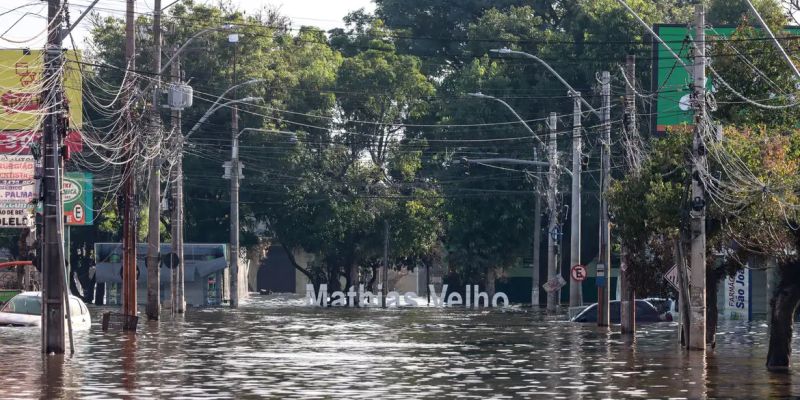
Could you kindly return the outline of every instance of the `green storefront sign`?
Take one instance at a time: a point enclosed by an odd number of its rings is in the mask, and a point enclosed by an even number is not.
[[[692,79],[689,72],[678,62],[664,45],[654,41],[653,54],[653,75],[652,89],[657,95],[652,112],[656,114],[652,121],[651,130],[653,134],[663,134],[668,127],[685,124],[693,124],[693,114],[689,101],[691,90]],[[691,67],[691,61],[690,57],[692,44],[689,40],[695,35],[686,25],[655,25],[654,30],[661,39]],[[715,38],[728,38],[735,32],[736,27],[714,27],[706,30],[707,40],[713,47]],[[786,31],[793,35],[800,35],[800,27],[787,27]],[[710,75],[706,87],[713,91],[714,85]],[[768,41],[764,41],[764,46],[772,46]],[[782,35],[776,31],[776,35]]]
[[[69,172],[65,174],[62,185],[62,197],[64,204],[65,223],[68,225],[79,226],[92,225],[94,220],[93,199],[93,177],[91,173],[77,172]]]

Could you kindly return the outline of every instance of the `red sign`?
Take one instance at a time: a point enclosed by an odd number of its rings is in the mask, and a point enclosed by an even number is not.
[[[571,268],[571,277],[574,281],[581,282],[585,280],[587,276],[587,271],[585,266],[583,265],[576,265]]]
[[[41,140],[41,132],[23,131],[5,131],[0,133],[0,154],[30,154],[30,144],[37,141]],[[79,131],[70,131],[66,137],[65,142],[70,152],[82,152],[82,138]]]

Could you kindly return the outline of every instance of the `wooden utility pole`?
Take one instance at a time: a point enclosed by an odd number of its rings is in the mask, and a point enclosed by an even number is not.
[[[577,265],[581,264],[581,182],[582,140],[582,132],[581,93],[576,91],[572,91],[568,94],[573,97],[574,107],[573,116],[572,149],[572,182],[571,205],[571,241],[570,268]],[[577,307],[583,305],[581,282],[570,277],[570,307]]]
[[[610,170],[610,148],[611,138],[610,105],[611,99],[610,74],[607,70],[601,73],[602,91],[602,107],[601,111],[603,132],[601,150],[601,184],[599,234],[599,253],[597,266],[598,306],[598,313],[597,326],[610,326],[610,291],[611,271],[610,254],[611,250],[610,243],[610,229],[607,197],[611,175]]]
[[[622,334],[633,334],[635,331],[635,293],[630,281],[630,271],[628,270],[631,266],[627,264],[627,249],[623,247],[621,251],[621,260],[619,281],[621,298],[620,310],[621,330]],[[628,81],[631,85],[627,85],[626,89],[625,106],[625,128],[629,136],[638,134],[636,123],[636,96],[635,91],[632,85],[635,81],[635,56],[627,56],[625,73]]]
[[[689,348],[696,350],[706,350],[706,234],[705,227],[706,211],[705,190],[700,176],[701,168],[706,162],[706,152],[702,137],[702,133],[705,126],[706,98],[705,85],[706,76],[705,69],[706,65],[705,36],[705,6],[703,1],[698,1],[695,7],[695,32],[693,54],[693,103],[695,110],[694,138],[692,148],[692,175],[690,215],[691,220],[690,233],[690,259],[691,271],[689,292],[691,308]]]
[[[127,135],[125,145],[129,161],[124,165],[123,180],[123,208],[122,212],[123,220],[122,244],[123,248],[122,261],[123,286],[122,301],[122,312],[126,316],[123,326],[123,330],[135,330],[134,322],[137,315],[137,280],[136,257],[136,226],[137,208],[135,202],[136,196],[135,173],[135,164],[131,159],[135,151],[134,144],[132,116],[130,109],[126,109],[123,135]],[[127,0],[126,11],[126,31],[125,52],[126,68],[130,71],[135,70],[135,41],[134,30],[135,18],[134,14],[135,0]],[[122,104],[128,104],[133,95],[130,90],[125,93],[126,100]]]
[[[170,257],[178,264],[172,266],[172,291],[171,295],[173,312],[185,313],[184,282],[184,213],[183,190],[183,137],[181,131],[181,110],[173,109],[171,113],[172,128],[176,136],[177,148],[177,160],[174,172],[175,176],[172,185],[173,189],[174,203],[171,219],[172,223],[172,241],[171,246],[174,257]],[[181,57],[177,55],[178,47],[174,46],[172,54],[176,54],[175,59],[171,66],[171,81],[174,86],[181,82]]]
[[[540,266],[541,232],[541,203],[543,186],[538,178],[540,177],[541,167],[536,166],[537,178],[535,184],[535,198],[534,221],[533,244],[532,267],[532,280],[531,303],[532,308],[538,308],[539,304]],[[534,148],[533,160],[538,160],[538,151]]]
[[[48,0],[48,33],[45,51],[45,75],[43,82],[47,82],[43,96],[45,104],[44,109],[49,111],[44,118],[43,149],[43,237],[41,262],[42,278],[42,351],[46,354],[54,353],[61,354],[65,353],[65,301],[66,291],[64,263],[63,238],[60,230],[63,216],[63,205],[61,195],[61,146],[65,132],[65,119],[63,114],[63,95],[62,78],[64,62],[61,27],[63,22],[61,0]]]
[[[559,168],[557,150],[557,113],[550,113],[548,126],[549,132],[548,159],[549,165],[547,199],[547,205],[549,218],[548,225],[548,253],[547,257],[548,273],[548,281],[555,279],[558,273],[557,263],[558,259],[558,219],[559,211],[557,208],[556,203]],[[558,290],[554,290],[547,294],[547,311],[551,313],[556,311],[559,303]]]
[[[150,161],[150,174],[148,184],[149,207],[148,222],[147,273],[147,300],[146,313],[149,320],[158,320],[160,312],[160,175],[161,160],[159,156]],[[154,0],[153,31],[154,44],[153,69],[156,73],[153,91],[151,118],[151,134],[160,135],[162,126],[160,116],[159,102],[161,61],[161,0]]]

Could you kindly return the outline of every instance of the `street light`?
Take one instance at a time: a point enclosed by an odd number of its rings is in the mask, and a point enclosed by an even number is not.
[[[223,93],[207,111],[197,122],[184,137],[183,139],[186,140],[200,128],[214,112],[222,108],[235,104],[256,102],[264,99],[257,97],[248,97],[241,99],[233,100],[220,104],[218,103],[228,92],[235,87],[231,87]],[[246,84],[250,84],[263,81],[263,79],[258,79],[250,81],[235,86],[242,86]]]
[[[572,179],[571,214],[571,254],[570,261],[571,267],[581,264],[580,244],[581,228],[581,162],[582,156],[581,151],[582,145],[581,132],[581,104],[585,105],[592,113],[602,119],[602,115],[596,110],[562,77],[548,64],[537,56],[524,52],[510,49],[506,47],[501,49],[491,49],[490,52],[502,55],[519,55],[533,60],[542,65],[567,88],[574,102],[573,141]],[[570,306],[575,307],[582,305],[582,286],[578,280],[570,279]]]
[[[531,134],[539,143],[546,150],[546,145],[530,127],[527,123],[508,103],[501,99],[497,98],[493,96],[487,95],[480,92],[470,93],[468,95],[473,97],[493,100],[498,102],[504,105],[521,123]]]
[[[532,276],[531,307],[535,307],[539,305],[539,280],[540,248],[539,244],[540,240],[541,220],[541,196],[537,190],[535,206],[534,225]],[[547,153],[547,147],[545,144],[520,115],[504,100],[478,92],[476,93],[469,93],[469,96],[484,99],[494,100],[504,105],[521,123],[538,142],[542,147],[544,152]],[[537,166],[537,171],[539,171],[541,166],[549,167],[552,174],[557,168],[557,163],[555,159],[551,159],[548,163],[541,162],[537,160],[533,162],[520,160],[494,159],[498,162],[508,162],[518,164],[533,164]],[[548,189],[555,199],[556,186],[554,180],[550,180],[551,185]],[[538,154],[534,146],[534,159],[538,159]],[[556,269],[548,267],[548,272]],[[548,280],[553,279],[553,276],[548,276]],[[551,216],[555,210],[550,210]]]
[[[579,94],[575,89],[548,64],[543,60],[538,57],[528,53],[510,49],[506,47],[499,49],[491,49],[490,52],[502,55],[518,55],[535,60],[542,65],[562,83],[567,88],[571,96],[575,96]],[[582,96],[580,99],[583,105],[594,114],[599,117],[602,115],[590,105]]]

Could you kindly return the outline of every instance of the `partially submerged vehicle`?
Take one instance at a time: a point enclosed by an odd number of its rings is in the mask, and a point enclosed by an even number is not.
[[[638,299],[640,300],[635,300],[636,304],[635,313],[635,319],[637,323],[656,322],[661,322],[662,320],[657,309],[647,301]],[[570,320],[576,322],[588,323],[597,321],[597,302],[587,307]],[[621,319],[620,314],[620,300],[615,300],[610,302],[610,322],[613,324],[619,324]]]
[[[42,298],[41,292],[21,292],[12,298],[0,308],[0,326],[41,326]],[[88,309],[81,299],[75,296],[70,295],[70,313],[73,330],[84,330],[89,329],[91,322],[91,318]]]

